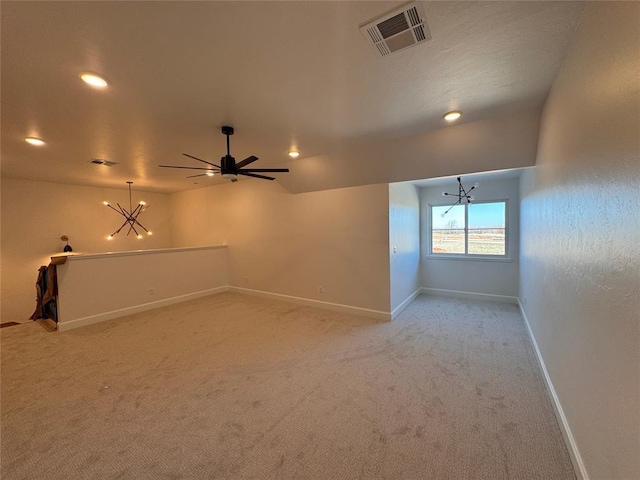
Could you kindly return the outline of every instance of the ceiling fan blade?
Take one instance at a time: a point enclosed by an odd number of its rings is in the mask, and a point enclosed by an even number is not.
[[[242,175],[258,178],[263,179],[271,180],[275,180],[275,178],[273,177],[271,177],[260,175],[255,174],[241,171],[237,171],[237,174]]]
[[[201,159],[196,157],[189,154],[183,153],[183,155],[188,157],[199,161],[205,163],[209,165],[215,166],[215,167],[219,168],[221,167],[215,164]]]
[[[185,178],[192,178],[204,176],[208,176],[205,174],[199,174],[195,175],[188,176]]]
[[[249,157],[248,157],[242,161],[236,164],[236,168],[238,169],[243,167],[259,159],[257,158],[259,157],[251,156]]]
[[[197,170],[215,171],[219,171],[220,170],[215,170],[211,168],[199,167],[193,167],[179,166],[163,165],[159,165],[159,167],[168,168],[188,169]]]
[[[289,172],[289,169],[285,168],[264,168],[262,169],[243,169],[240,171],[245,172]]]

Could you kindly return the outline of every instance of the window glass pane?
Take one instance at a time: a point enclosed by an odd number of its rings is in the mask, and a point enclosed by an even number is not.
[[[433,206],[431,211],[432,227],[432,248],[431,252],[437,254],[465,254],[465,235],[464,231],[465,221],[465,211],[463,205],[457,205],[450,209],[450,206]]]
[[[434,230],[432,232],[432,253],[437,254],[465,254],[465,243],[464,230],[455,230],[451,229],[443,230]]]
[[[495,203],[488,203],[472,204],[468,205],[468,219],[469,223],[468,236],[468,242],[469,254],[492,255],[506,255],[505,230],[505,218],[506,206],[504,202],[497,202]]]
[[[465,225],[465,214],[464,205],[457,205],[452,207],[448,206],[432,206],[432,229],[464,229]],[[446,214],[447,210],[450,210]]]

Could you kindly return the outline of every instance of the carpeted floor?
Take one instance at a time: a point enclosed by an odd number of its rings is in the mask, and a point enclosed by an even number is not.
[[[433,479],[575,479],[573,469],[516,305],[421,296],[394,322],[376,322],[365,318],[230,293],[226,293],[67,332],[51,334],[35,323],[2,329],[1,479]]]

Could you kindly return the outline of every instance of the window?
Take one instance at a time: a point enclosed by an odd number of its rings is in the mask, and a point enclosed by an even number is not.
[[[482,256],[498,256],[505,257],[507,253],[506,245],[506,200],[497,202],[484,202],[452,206],[431,206],[431,236],[430,253],[434,255]]]

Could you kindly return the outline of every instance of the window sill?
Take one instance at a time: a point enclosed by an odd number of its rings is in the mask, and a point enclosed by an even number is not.
[[[475,257],[467,256],[443,255],[428,254],[423,257],[427,260],[445,260],[468,261],[478,261],[489,262],[508,263],[512,263],[514,259],[507,257],[502,257],[480,256]]]

